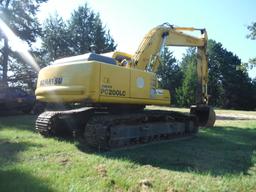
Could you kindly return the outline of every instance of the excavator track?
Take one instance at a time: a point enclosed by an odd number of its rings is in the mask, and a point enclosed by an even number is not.
[[[198,127],[197,118],[192,115],[186,115],[178,112],[145,110],[145,111],[138,113],[129,114],[113,115],[100,115],[92,117],[88,122],[85,127],[84,136],[86,143],[90,146],[99,150],[109,150],[117,148],[129,147],[131,146],[149,143],[156,142],[163,140],[170,140],[176,138],[187,137],[196,134],[198,131]]]
[[[98,150],[108,150],[139,145],[164,140],[170,140],[174,138],[178,138],[190,136],[196,134],[198,131],[198,125],[196,116],[192,115],[187,115],[182,113],[170,111],[150,110],[139,111],[130,113],[114,114],[108,111],[100,111],[93,108],[80,108],[82,109],[63,111],[48,111],[40,114],[36,122],[36,128],[38,132],[44,136],[56,136],[63,135],[64,133],[82,137],[87,145]]]
[[[58,114],[58,112],[48,111],[39,115],[36,121],[36,125],[35,126],[37,131],[42,135],[47,137],[52,136],[55,134],[54,130],[54,126],[53,124],[55,116],[59,115]]]
[[[72,134],[74,136],[80,135],[82,130],[83,131],[84,126],[91,115],[93,113],[94,109],[90,107],[84,107],[84,108],[62,111],[48,111],[44,112],[38,116],[38,117],[35,124],[36,130],[42,135],[46,137],[59,136],[68,135]]]

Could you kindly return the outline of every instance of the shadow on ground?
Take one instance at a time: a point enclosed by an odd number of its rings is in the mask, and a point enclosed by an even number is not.
[[[15,114],[15,115],[6,116],[2,117],[0,117],[0,130],[4,128],[12,128],[16,129],[23,130],[35,131],[35,121],[37,116],[35,115],[19,115]]]
[[[6,140],[0,139],[0,190],[1,192],[18,191],[53,191],[50,187],[45,184],[42,179],[37,178],[34,176],[22,170],[23,169],[11,165],[15,164],[19,162],[18,154],[26,150],[31,147],[42,147],[39,145],[37,145],[25,142],[11,142]]]
[[[87,153],[92,153],[112,159],[124,159],[140,165],[148,165],[165,169],[181,171],[192,171],[200,173],[209,173],[213,175],[236,174],[248,174],[248,169],[256,162],[252,162],[253,151],[256,151],[256,129],[243,128],[239,128],[228,126],[223,127],[219,126],[211,129],[202,129],[196,137],[185,140],[179,140],[155,144],[134,148],[98,153],[91,150],[81,142],[79,144],[77,141],[73,142],[71,138],[70,142],[77,144],[78,149]],[[34,124],[36,116],[27,115],[29,116],[13,116],[0,118],[0,131],[4,128],[10,128],[34,131]],[[3,155],[1,148],[5,148],[11,145],[16,145],[16,143],[6,143],[0,140],[0,157]],[[17,143],[19,150],[26,150],[26,146],[29,147],[26,143]],[[14,149],[13,153],[16,153]]]
[[[24,151],[31,147],[36,147],[36,148],[41,147],[43,146],[34,143],[26,142],[20,142],[10,141],[5,139],[1,139],[0,137],[0,167],[3,165],[10,163],[16,162],[18,161],[18,157],[17,156],[19,153]]]
[[[209,173],[213,175],[238,174],[247,174],[248,170],[253,164],[252,160],[253,150],[256,150],[256,129],[243,129],[232,127],[214,127],[214,129],[207,129],[201,130],[197,136],[186,140],[179,140],[149,145],[141,147],[100,153],[95,153],[98,155],[113,159],[125,159],[140,165],[148,165],[164,169],[180,171],[192,171],[200,173]],[[90,152],[86,146],[78,145],[79,149],[86,152]]]
[[[29,174],[26,173],[18,170],[1,170],[0,168],[0,186],[1,192],[20,191],[31,191],[42,192],[40,191],[48,192],[55,191],[48,186],[42,182],[42,180],[34,177]]]

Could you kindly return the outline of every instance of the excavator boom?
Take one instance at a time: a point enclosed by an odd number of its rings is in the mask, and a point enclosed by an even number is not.
[[[197,78],[196,104],[199,105],[204,104],[208,104],[208,95],[207,91],[208,75],[208,67],[206,50],[208,37],[205,29],[190,28],[182,27],[175,27],[169,24],[165,23],[154,28],[147,33],[140,45],[138,49],[135,53],[132,58],[132,67],[142,70],[148,70],[154,72],[156,72],[161,61],[161,52],[165,49],[162,49],[166,46],[178,46],[193,47],[197,47]],[[184,33],[182,31],[201,31],[201,37],[195,37]]]

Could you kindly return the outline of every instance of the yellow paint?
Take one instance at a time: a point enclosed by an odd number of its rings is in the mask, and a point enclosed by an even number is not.
[[[36,94],[37,100],[48,102],[82,102],[86,101],[94,103],[109,103],[132,104],[145,104],[166,105],[170,104],[170,96],[168,90],[162,90],[161,94],[157,93],[155,74],[142,71],[136,69],[123,67],[116,65],[107,64],[95,61],[91,62],[79,62],[71,64],[66,63],[49,66],[40,71],[37,85]],[[62,78],[62,83],[59,85],[45,84],[40,86],[40,82],[50,79],[54,79],[55,78]]]

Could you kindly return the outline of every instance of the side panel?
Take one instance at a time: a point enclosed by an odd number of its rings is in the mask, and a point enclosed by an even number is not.
[[[116,66],[118,65],[101,64],[100,86],[100,98],[105,97],[113,98],[113,99],[113,103],[116,98],[129,98],[130,96],[130,69],[129,69],[122,67]],[[101,102],[104,102],[104,99],[100,99]],[[112,100],[111,98],[109,102],[111,102]]]
[[[46,102],[79,102],[86,101],[94,103],[139,104],[144,104],[167,105],[170,103],[170,98],[168,90],[157,89],[155,81],[156,81],[154,74],[135,69],[126,68],[115,65],[106,64],[94,61],[89,62],[72,63],[53,65],[45,68],[40,71],[38,81],[36,92],[36,96],[38,100]]]
[[[157,83],[157,79],[155,73],[152,73],[139,70],[133,70],[135,69],[131,70],[131,98],[134,99],[142,99],[149,104],[163,104],[161,103],[169,104],[170,100],[170,95],[168,90],[160,89],[158,87]]]
[[[153,74],[148,72],[145,72],[141,70],[132,69],[131,72],[131,98],[148,99],[150,98],[150,92],[152,88],[154,82],[153,79]]]
[[[93,102],[97,102],[99,93],[99,85],[100,63],[96,62],[84,62],[80,63],[76,63],[62,64],[54,65],[46,67],[40,71],[37,84],[36,95],[37,99],[41,101],[50,102],[77,102],[86,100],[90,100]]]
[[[100,92],[100,102],[102,103],[139,104],[139,105],[143,104],[166,105],[170,105],[170,98],[169,91],[161,89],[157,89],[156,80],[155,74],[135,69],[131,69],[112,65],[102,64],[101,65]]]

